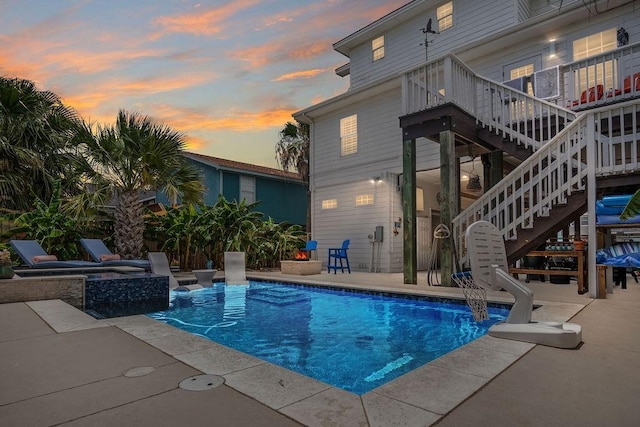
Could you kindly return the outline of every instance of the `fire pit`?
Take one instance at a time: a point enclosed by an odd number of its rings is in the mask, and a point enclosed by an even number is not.
[[[308,252],[304,251],[298,251],[295,255],[293,260],[289,260],[281,261],[281,271],[283,274],[302,275],[307,275],[320,274],[322,266],[321,261],[316,261],[310,260]]]

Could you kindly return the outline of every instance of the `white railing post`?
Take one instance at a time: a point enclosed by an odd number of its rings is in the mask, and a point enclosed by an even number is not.
[[[453,77],[454,77],[453,68],[452,57],[449,55],[444,58],[444,94],[445,102],[454,102],[455,98],[454,90]]]
[[[407,115],[410,110],[408,104],[410,101],[409,91],[408,86],[409,75],[408,73],[404,73],[402,77],[402,116]]]
[[[589,295],[593,298],[597,298],[597,290],[598,276],[595,262],[596,256],[597,239],[596,228],[596,217],[595,210],[597,193],[596,184],[596,165],[597,161],[596,152],[596,141],[601,139],[595,137],[596,128],[595,125],[595,115],[591,113],[587,116],[586,148],[587,164],[587,185],[588,229],[588,242],[590,242],[587,252],[588,268],[588,283]]]

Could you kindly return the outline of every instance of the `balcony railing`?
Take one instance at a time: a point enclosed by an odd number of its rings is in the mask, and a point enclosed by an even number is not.
[[[579,110],[640,97],[640,43],[634,43],[603,54],[587,58],[560,66],[561,86],[562,90],[557,100],[558,104],[574,110]]]
[[[557,78],[557,95],[549,100],[539,99],[505,84],[492,81],[477,75],[453,55],[428,63],[403,74],[403,114],[409,115],[450,103],[454,104],[476,118],[476,122],[497,134],[534,150],[532,155],[453,220],[452,229],[463,265],[466,261],[466,252],[464,246],[464,233],[468,225],[480,219],[488,220],[498,226],[506,239],[517,239],[517,231],[522,228],[533,228],[536,218],[549,215],[554,206],[564,203],[573,192],[585,190],[587,174],[598,176],[617,175],[640,172],[640,139],[638,134],[640,105],[640,42],[600,55],[558,67],[550,74],[553,79]],[[573,110],[583,110],[578,117]]]
[[[476,118],[476,122],[492,132],[526,148],[531,147],[536,150],[554,136],[556,130],[560,129],[576,117],[574,112],[550,102],[536,98],[506,85],[479,76],[453,55],[449,55],[441,59],[431,62],[403,74],[403,111],[405,115],[416,113],[449,103],[453,103]]]

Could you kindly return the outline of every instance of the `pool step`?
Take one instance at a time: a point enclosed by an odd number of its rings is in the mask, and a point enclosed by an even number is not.
[[[304,294],[304,293],[294,289],[257,288],[259,289],[249,289],[245,298],[281,306],[288,305],[304,301],[308,301],[310,298]]]

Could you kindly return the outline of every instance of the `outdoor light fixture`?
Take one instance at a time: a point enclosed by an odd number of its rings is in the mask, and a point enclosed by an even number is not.
[[[556,41],[555,39],[551,39],[550,41],[549,39],[550,44],[549,49],[549,57],[552,58],[556,57]]]

